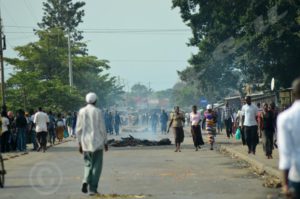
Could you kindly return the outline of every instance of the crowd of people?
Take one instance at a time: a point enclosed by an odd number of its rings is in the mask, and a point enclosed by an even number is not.
[[[11,111],[6,111],[4,108],[1,114],[1,130],[0,141],[1,147],[0,149],[1,153],[12,152],[16,151],[23,152],[27,152],[27,144],[32,144],[32,150],[37,151],[41,151],[45,152],[47,148],[47,141],[50,145],[54,145],[56,141],[61,142],[64,138],[71,137],[76,138],[75,131],[77,116],[76,112],[72,113],[70,112],[66,114],[58,113],[55,114],[51,111],[45,113],[41,107],[37,111],[31,110],[28,113],[21,109],[16,112],[16,115]]]
[[[203,113],[197,110],[197,106],[193,106],[188,118],[188,120],[196,152],[204,143],[201,130],[206,132],[211,151],[214,149],[215,138],[219,131],[218,128],[222,128],[222,121],[219,125],[220,119],[225,123],[226,136],[231,139],[236,131],[241,133],[241,142],[248,147],[248,154],[256,155],[256,148],[261,137],[264,153],[268,159],[272,159],[272,151],[277,145],[277,138],[280,158],[279,167],[283,171],[284,177],[284,191],[289,194],[292,187],[295,195],[299,196],[300,188],[300,139],[299,135],[300,110],[299,106],[300,94],[300,78],[293,82],[293,91],[295,98],[294,104],[287,110],[280,114],[274,103],[263,103],[263,107],[260,109],[260,103],[253,104],[250,96],[246,96],[242,106],[238,111],[234,111],[227,102],[222,111],[213,108],[211,104],[207,105],[206,109]],[[60,143],[65,138],[70,136],[78,139],[79,147],[79,152],[84,154],[85,167],[84,180],[82,186],[82,192],[87,193],[88,189],[92,195],[97,193],[98,182],[101,174],[103,158],[103,150],[108,151],[107,140],[107,134],[113,134],[113,130],[118,135],[120,126],[122,122],[121,116],[117,111],[113,114],[107,110],[104,113],[96,107],[97,97],[95,93],[89,93],[86,97],[87,105],[79,111],[77,116],[77,112],[64,114],[59,113],[55,114],[50,111],[46,113],[41,107],[35,112],[33,110],[26,112],[21,109],[17,111],[16,115],[11,111],[7,112],[4,106],[1,115],[1,134],[0,139],[1,145],[0,149],[2,153],[13,151],[27,151],[26,147],[27,143],[33,143],[33,150],[46,152],[47,148],[47,142],[54,145],[57,138]],[[184,140],[184,126],[186,122],[186,116],[177,105],[169,116],[163,109],[159,116],[157,112],[153,112],[150,117],[146,117],[151,121],[152,132],[156,132],[157,124],[161,122],[161,133],[169,132],[171,127],[173,129],[175,144],[175,152],[181,152],[181,145]],[[169,121],[169,125],[167,129],[167,121]]]

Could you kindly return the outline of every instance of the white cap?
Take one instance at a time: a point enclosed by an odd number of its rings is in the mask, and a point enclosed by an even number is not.
[[[210,104],[207,105],[207,110],[212,109],[212,105]]]
[[[97,99],[97,95],[95,93],[91,92],[87,94],[85,100],[86,98],[86,102],[90,104],[91,104],[95,103]]]

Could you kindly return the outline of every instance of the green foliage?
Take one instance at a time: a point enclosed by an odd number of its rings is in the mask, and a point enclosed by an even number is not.
[[[146,86],[139,83],[138,83],[134,85],[133,85],[131,89],[131,91],[134,96],[138,96],[147,97],[150,93],[151,92]]]
[[[88,55],[85,50],[85,45],[79,41],[73,44],[71,48],[74,87],[69,87],[68,46],[68,40],[65,32],[58,23],[66,24],[70,22],[75,33],[75,28],[81,20],[81,16],[83,16],[83,10],[78,13],[72,13],[85,4],[73,4],[68,0],[48,0],[54,5],[53,10],[44,16],[43,21],[44,25],[40,25],[44,30],[35,31],[39,38],[38,41],[14,48],[19,54],[19,58],[6,58],[5,61],[9,64],[14,66],[15,73],[13,73],[7,82],[7,104],[9,109],[15,109],[22,108],[27,110],[33,108],[35,109],[40,106],[55,111],[61,111],[76,110],[84,104],[84,96],[89,92],[95,92],[99,98],[99,106],[105,106],[112,105],[118,101],[123,93],[123,87],[117,84],[116,78],[111,76],[106,72],[109,68],[108,61],[104,60],[99,60],[97,57]],[[51,12],[56,12],[61,14],[67,9],[75,9],[69,12],[77,19],[69,19],[65,22],[59,21],[63,19],[59,18],[54,23],[50,17],[57,16]],[[45,9],[50,8],[44,3]]]
[[[76,30],[76,28],[82,21],[82,19],[84,15],[85,14],[83,9],[81,8],[85,5],[85,1],[78,1],[74,3],[70,0],[48,0],[45,2],[43,2],[43,5],[44,15],[41,23],[38,23],[38,26],[43,29],[50,29],[59,27],[60,28],[64,31],[69,31],[72,33],[73,37],[76,41],[79,40],[83,39],[82,34],[82,32]]]
[[[187,86],[186,83],[178,83],[174,85],[172,94],[171,103],[171,104],[182,107],[190,107],[190,106],[198,103],[199,99],[200,98],[196,95],[198,94],[193,91],[197,90],[191,86]]]
[[[265,83],[265,87],[269,87],[269,83],[272,77],[275,77],[278,86],[289,87],[292,80],[300,74],[300,58],[298,54],[300,46],[299,29],[300,2],[295,0],[238,0],[234,1],[230,0],[173,0],[173,7],[179,7],[183,21],[192,29],[193,36],[190,40],[189,45],[197,47],[200,51],[191,57],[190,61],[190,67],[183,71],[179,72],[180,77],[190,85],[194,85],[199,95],[206,95],[210,99],[214,101],[223,96],[229,95],[242,88],[245,83],[255,84],[260,83]]]

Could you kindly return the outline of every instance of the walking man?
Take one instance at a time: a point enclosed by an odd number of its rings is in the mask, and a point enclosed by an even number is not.
[[[107,135],[103,115],[100,109],[95,106],[97,101],[97,97],[95,93],[88,93],[86,96],[86,100],[87,104],[85,107],[81,108],[78,114],[77,122],[76,127],[76,135],[78,136],[79,148],[79,153],[83,154],[84,160],[84,175],[82,187],[82,192],[87,193],[89,188],[89,195],[93,196],[98,194],[97,190],[100,177],[102,171],[103,157],[103,148],[106,152],[108,150],[107,141]]]
[[[283,191],[288,195],[294,195],[290,198],[299,199],[300,197],[300,144],[299,128],[300,114],[300,78],[297,78],[292,85],[293,90],[293,94],[295,98],[294,104],[288,109],[280,114],[279,114],[277,122],[278,138],[279,160],[279,167],[283,172]]]
[[[20,109],[17,114],[16,120],[16,124],[17,140],[17,150],[20,151],[26,151],[26,146],[27,122],[25,115],[25,112],[21,109]]]
[[[233,137],[232,132],[232,124],[233,112],[231,108],[228,103],[227,101],[226,103],[223,114],[224,116],[224,122],[225,124],[227,137],[230,138],[230,136]]]
[[[36,131],[37,141],[39,145],[39,146],[37,150],[38,152],[42,149],[44,153],[46,151],[47,139],[47,124],[49,123],[49,119],[48,115],[44,112],[43,111],[41,107],[37,110],[39,111],[34,115],[34,119],[33,121],[36,127]]]
[[[245,132],[246,138],[246,142],[248,146],[248,154],[253,153],[255,156],[256,148],[256,147],[259,141],[258,132],[258,125],[257,121],[258,109],[256,106],[251,103],[251,97],[249,96],[247,96],[245,100],[246,100],[246,104],[242,107],[242,129],[243,127]]]

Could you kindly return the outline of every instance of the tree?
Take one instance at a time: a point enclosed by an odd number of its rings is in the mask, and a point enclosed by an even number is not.
[[[150,91],[146,86],[139,83],[136,84],[131,87],[131,91],[134,96],[147,97],[149,95]]]
[[[211,1],[199,0],[173,0],[173,6],[180,8],[183,21],[190,27],[193,33],[193,37],[189,40],[189,45],[196,46],[199,50],[198,54],[193,55],[189,61],[190,65],[187,69],[179,73],[181,79],[199,88],[202,94],[211,94],[211,90],[215,91],[215,96],[224,96],[228,95],[236,90],[242,90],[241,88],[246,83],[263,83],[267,84],[272,77],[276,78],[281,86],[285,86],[290,85],[291,81],[300,73],[299,58],[296,54],[299,49],[299,30],[294,27],[299,27],[299,1],[289,0],[263,0],[259,1],[245,0],[239,0],[235,1],[227,0],[215,0]]]
[[[51,17],[44,17],[43,20],[45,29],[36,31],[38,37],[38,41],[29,43],[23,46],[19,46],[14,49],[19,53],[19,58],[6,58],[5,61],[14,66],[15,72],[7,82],[7,88],[8,106],[13,109],[22,108],[24,109],[35,108],[39,106],[59,111],[76,110],[83,105],[85,94],[92,91],[98,95],[100,106],[112,105],[118,100],[123,92],[122,86],[117,84],[115,77],[111,77],[109,74],[105,74],[109,68],[108,61],[99,59],[95,56],[91,56],[86,53],[83,53],[85,46],[79,41],[73,44],[71,48],[73,62],[74,82],[74,87],[69,87],[68,76],[68,57],[67,38],[64,30],[55,23],[68,23],[59,21],[51,24]],[[67,0],[49,0],[54,6],[53,10],[49,12],[55,16],[52,12],[61,13],[66,7],[61,8],[62,5],[68,5],[68,9],[76,10],[85,4],[73,4]],[[72,12],[73,16],[78,16],[78,20],[71,24],[76,33],[75,28],[81,20],[82,12],[80,10],[78,14]],[[44,4],[45,7],[48,8],[49,4]]]
[[[38,26],[42,29],[46,29],[59,28],[66,32],[68,31],[72,33],[72,37],[73,37],[75,41],[81,40],[83,39],[81,31],[76,30],[76,27],[83,21],[82,19],[84,15],[85,14],[83,9],[81,8],[85,5],[85,1],[78,1],[74,3],[70,0],[48,0],[45,2],[43,2],[43,5],[44,15],[41,23],[38,23]]]

